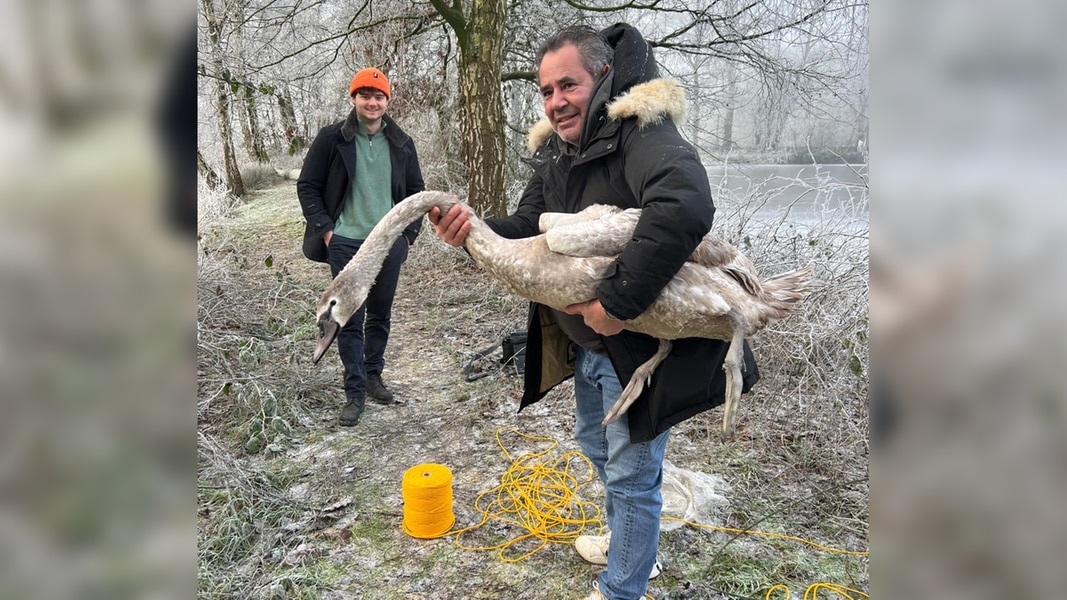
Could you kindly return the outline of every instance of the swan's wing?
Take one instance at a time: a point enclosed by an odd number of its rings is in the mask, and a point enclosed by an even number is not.
[[[713,234],[709,231],[704,237],[691,256],[689,260],[702,265],[710,267],[718,267],[726,265],[732,262],[739,254],[737,248]]]
[[[614,256],[620,253],[631,237],[641,214],[641,209],[623,209],[606,205],[592,205],[576,214],[547,212],[542,214],[539,221],[539,229],[546,234],[550,250],[564,255],[580,257],[599,256]],[[756,273],[750,262],[732,245],[709,232],[693,252],[688,261],[708,267],[725,269],[747,289],[754,294],[762,293]]]
[[[738,252],[732,261],[720,267],[724,272],[736,281],[751,295],[756,298],[763,298],[765,293],[764,289],[757,272],[754,266],[745,255]]]
[[[631,238],[640,214],[640,209],[630,209],[623,211],[616,211],[594,219],[574,220],[567,222],[557,219],[545,234],[548,246],[553,252],[576,257],[607,256],[617,256]],[[578,214],[569,216],[579,216],[599,206],[595,205]]]
[[[687,262],[662,290],[656,301],[637,317],[627,322],[627,328],[644,333],[660,339],[676,339],[690,337],[702,337],[729,341],[733,333],[733,323],[724,317],[732,310],[731,301],[738,293],[738,285],[718,269],[710,269]]]
[[[540,215],[538,225],[540,233],[544,233],[552,229],[574,222],[574,214],[551,212],[545,212]]]
[[[606,205],[594,204],[577,213],[568,213],[548,212],[542,213],[539,219],[539,230],[543,233],[548,231],[554,228],[582,222],[591,221],[610,215],[622,212],[623,209],[614,206]]]

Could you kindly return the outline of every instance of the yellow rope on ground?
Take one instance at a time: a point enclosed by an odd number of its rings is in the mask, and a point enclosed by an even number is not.
[[[835,584],[825,583],[814,583],[807,588],[802,600],[816,600],[818,592],[824,589],[839,595],[847,600],[857,600],[857,597],[850,594],[854,593],[863,598],[870,598],[870,596],[862,591]],[[764,600],[771,600],[771,594],[777,590],[781,590],[786,593],[785,600],[791,599],[791,592],[787,585],[781,584],[777,584],[768,590]]]
[[[847,550],[830,547],[799,537],[776,533],[701,524],[675,517],[663,516],[663,519],[676,521],[700,528],[739,534],[749,534],[798,542],[832,553],[860,556],[869,556],[869,551],[859,551]],[[850,592],[865,598],[870,597],[864,592],[836,584],[821,582],[811,584],[806,590],[802,600],[816,600],[819,591],[824,590],[838,594],[848,600],[858,600]],[[786,595],[784,600],[789,600],[791,596],[790,588],[783,584],[776,584],[769,589],[764,600],[771,600],[771,594],[776,591],[784,591]]]
[[[496,551],[503,562],[514,563],[529,557],[550,543],[572,544],[578,536],[590,534],[586,531],[592,525],[596,526],[596,535],[602,534],[603,526],[598,505],[579,498],[579,491],[596,478],[594,467],[580,452],[569,452],[552,460],[547,455],[559,445],[555,439],[524,434],[512,428],[501,427],[496,432],[497,443],[511,464],[501,478],[500,485],[478,495],[474,503],[475,509],[483,515],[479,524],[449,532],[456,535],[455,545],[463,550]],[[520,527],[525,533],[493,545],[481,546],[467,546],[461,541],[462,535],[476,530],[493,520]],[[513,457],[502,440],[501,435],[504,430],[531,441],[550,443],[547,448],[539,452]],[[506,556],[507,549],[527,540],[534,546],[530,549],[517,555]],[[584,475],[576,473],[584,466]]]
[[[732,528],[728,527],[707,525],[689,521],[680,518],[668,516],[663,516],[662,519],[681,522],[695,527],[712,530],[741,534],[749,534],[793,541],[803,543],[828,552],[847,555],[866,556],[870,555],[868,551],[858,551],[839,549],[822,545],[812,541],[789,535],[745,529]]]

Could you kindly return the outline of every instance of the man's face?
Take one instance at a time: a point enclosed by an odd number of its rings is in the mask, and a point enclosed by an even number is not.
[[[358,118],[365,123],[372,123],[380,120],[385,113],[389,101],[384,93],[379,90],[367,88],[361,88],[352,95],[352,103],[356,110]]]
[[[578,144],[595,82],[594,78],[582,66],[578,49],[574,44],[568,44],[556,51],[546,53],[541,60],[539,71],[539,77],[545,112],[553,128],[561,138],[572,144]]]

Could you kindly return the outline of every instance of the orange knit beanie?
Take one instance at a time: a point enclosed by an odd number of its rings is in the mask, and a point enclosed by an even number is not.
[[[380,91],[384,93],[387,99],[391,98],[390,86],[389,82],[384,73],[374,68],[366,68],[356,73],[350,84],[350,96],[354,94],[358,89],[365,88],[372,88]]]

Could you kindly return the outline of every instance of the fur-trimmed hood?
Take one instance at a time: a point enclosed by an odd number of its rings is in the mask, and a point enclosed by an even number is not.
[[[607,115],[613,120],[619,121],[635,117],[639,128],[660,123],[666,116],[678,126],[684,122],[688,109],[688,105],[684,91],[678,84],[669,79],[659,78],[634,86],[627,92],[619,96],[607,105]],[[528,149],[532,154],[555,132],[546,116],[530,129],[528,135]]]

